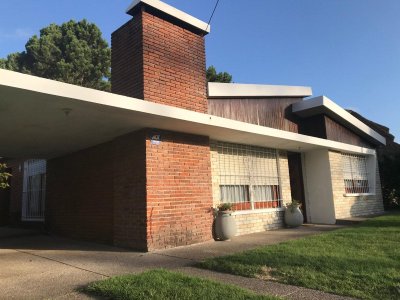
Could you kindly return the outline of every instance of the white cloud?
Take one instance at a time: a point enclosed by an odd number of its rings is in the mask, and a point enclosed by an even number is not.
[[[2,40],[9,39],[22,39],[26,40],[32,36],[33,35],[33,31],[29,29],[25,28],[18,28],[11,31],[8,31],[0,30],[0,39],[4,39]]]

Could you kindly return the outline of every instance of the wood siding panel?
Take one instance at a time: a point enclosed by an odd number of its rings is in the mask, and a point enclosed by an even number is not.
[[[302,100],[302,98],[275,98],[261,99],[257,98],[255,99],[209,99],[208,108],[209,114],[263,126],[289,131],[297,133],[298,129],[297,121],[296,117],[291,114],[291,104]]]
[[[368,142],[358,135],[342,125],[338,123],[326,115],[322,114],[302,119],[299,123],[299,133],[316,137],[350,144],[358,146],[371,148],[372,146]]]
[[[369,148],[373,147],[372,145],[356,134],[345,127],[336,122],[327,116],[325,116],[326,137],[330,140],[346,143],[363,147],[367,147]]]

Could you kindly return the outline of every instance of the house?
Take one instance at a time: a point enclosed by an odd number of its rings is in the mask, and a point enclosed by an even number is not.
[[[0,206],[12,222],[41,223],[52,233],[147,251],[207,241],[212,238],[212,208],[222,202],[234,202],[239,235],[283,227],[284,206],[294,198],[302,201],[307,223],[334,224],[338,218],[379,213],[383,211],[381,188],[375,148],[385,143],[385,138],[325,96],[310,98],[312,91],[310,87],[211,83],[206,84],[204,36],[210,32],[207,24],[158,0],[135,0],[126,12],[133,17],[112,34],[112,94],[0,69],[0,139],[8,142],[0,144],[0,156],[15,158],[6,160],[13,175],[11,189],[3,193]]]

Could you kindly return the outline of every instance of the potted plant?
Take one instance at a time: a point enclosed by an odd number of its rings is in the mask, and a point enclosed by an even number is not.
[[[235,218],[232,215],[233,209],[233,205],[230,203],[221,203],[214,212],[216,212],[215,223],[215,239],[223,241],[231,238],[235,235],[237,230]]]
[[[286,204],[286,206],[284,218],[285,222],[288,227],[297,227],[303,224],[303,215],[300,209],[301,204],[299,201],[293,200],[290,203]]]

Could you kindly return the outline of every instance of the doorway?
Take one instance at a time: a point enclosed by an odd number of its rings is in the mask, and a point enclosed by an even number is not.
[[[307,222],[306,207],[304,191],[304,185],[302,168],[301,155],[300,153],[290,152],[288,154],[288,161],[289,171],[291,190],[291,195],[292,199],[299,201],[301,204],[301,208],[303,215],[305,224]]]
[[[45,204],[46,182],[46,160],[36,159],[31,159],[24,162],[23,192],[22,203],[22,221],[39,221],[43,222],[45,215]]]

